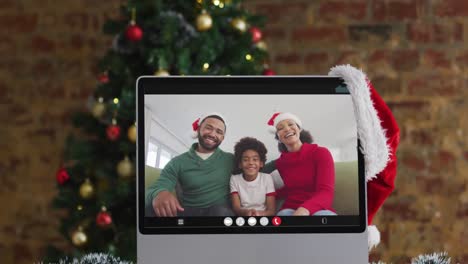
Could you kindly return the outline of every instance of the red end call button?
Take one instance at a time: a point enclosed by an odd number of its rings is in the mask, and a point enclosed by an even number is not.
[[[279,226],[281,223],[281,218],[276,216],[277,217],[273,217],[272,222],[273,225],[275,226]]]

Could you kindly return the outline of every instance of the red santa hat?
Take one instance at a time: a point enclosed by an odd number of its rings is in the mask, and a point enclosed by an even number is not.
[[[285,120],[289,119],[294,121],[298,126],[298,127],[302,129],[302,123],[300,119],[295,115],[291,113],[286,113],[288,112],[283,113],[277,112],[278,113],[274,113],[267,123],[269,126],[269,131],[273,133],[276,133],[276,128],[277,124],[284,120]]]
[[[371,225],[374,216],[385,200],[390,195],[394,188],[396,173],[397,162],[396,157],[396,150],[399,143],[399,128],[389,108],[378,94],[369,80],[363,72],[349,65],[334,66],[330,71],[328,75],[340,77],[344,80],[352,97],[357,124],[358,135],[361,143],[361,150],[364,156],[365,162],[365,174],[367,186],[367,205],[368,229],[368,245],[370,250],[380,242],[380,234],[375,225]]]
[[[226,128],[227,126],[226,120],[220,113],[214,112],[213,112],[203,115],[195,120],[192,124],[192,138],[196,139],[198,136],[198,130],[201,124],[206,118],[211,117],[217,117],[222,120]]]

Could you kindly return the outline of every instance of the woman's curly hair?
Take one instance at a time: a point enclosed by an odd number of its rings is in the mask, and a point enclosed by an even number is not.
[[[260,160],[264,163],[266,162],[266,158],[267,150],[264,144],[260,141],[254,138],[250,137],[244,137],[238,142],[236,144],[234,148],[234,154],[235,158],[234,160],[235,164],[234,165],[233,174],[238,174],[242,172],[239,168],[238,169],[240,163],[242,160],[242,156],[245,151],[250,150],[256,151],[259,155],[260,156]]]

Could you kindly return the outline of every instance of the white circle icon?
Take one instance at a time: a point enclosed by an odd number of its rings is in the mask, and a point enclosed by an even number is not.
[[[245,221],[243,217],[240,217],[236,218],[236,224],[239,226],[243,226],[245,223]]]
[[[269,221],[267,217],[262,217],[259,222],[260,222],[261,225],[264,226],[268,225]]]
[[[255,217],[252,217],[248,218],[248,223],[251,227],[252,226],[256,225],[257,221]]]
[[[233,223],[233,221],[231,217],[226,217],[224,220],[224,225],[227,226],[231,226]]]

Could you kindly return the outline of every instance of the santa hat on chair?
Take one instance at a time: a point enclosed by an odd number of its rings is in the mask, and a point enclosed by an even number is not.
[[[380,234],[375,225],[371,225],[374,215],[394,189],[394,184],[396,173],[397,162],[396,157],[396,150],[399,143],[399,128],[390,110],[363,72],[349,65],[340,65],[332,68],[329,73],[330,76],[341,77],[345,82],[352,97],[357,124],[358,134],[361,144],[361,150],[364,156],[365,162],[365,174],[367,185],[367,203],[368,229],[368,246],[370,250],[380,242]]]

